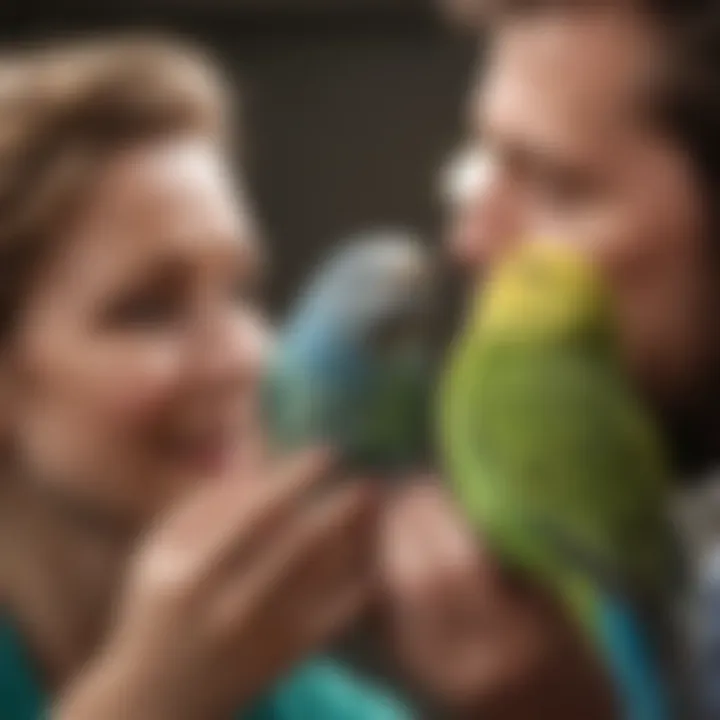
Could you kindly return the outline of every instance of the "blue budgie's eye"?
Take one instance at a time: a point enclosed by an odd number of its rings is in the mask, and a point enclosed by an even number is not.
[[[419,321],[402,314],[388,316],[375,324],[370,330],[368,339],[371,346],[374,350],[382,354],[389,354],[400,353],[409,348],[419,345],[423,342],[425,335],[422,325]]]
[[[370,330],[368,338],[372,347],[376,350],[385,351],[391,350],[402,340],[405,330],[404,325],[398,318],[391,318],[374,326]]]

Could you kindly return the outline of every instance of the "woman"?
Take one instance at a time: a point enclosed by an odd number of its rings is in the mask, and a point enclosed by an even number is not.
[[[3,463],[0,490],[0,715],[5,720],[33,720],[45,712],[64,720],[135,718],[204,720],[236,717],[294,719],[406,717],[405,709],[326,662],[307,665],[266,696],[267,686],[350,624],[364,608],[374,590],[371,534],[377,513],[372,495],[361,482],[351,482],[308,503],[330,470],[330,458],[320,450],[272,464],[263,456],[254,434],[254,390],[263,355],[263,332],[253,295],[261,253],[248,207],[228,175],[228,121],[223,87],[201,58],[170,45],[120,42],[32,53],[6,59],[0,74],[0,318]]]

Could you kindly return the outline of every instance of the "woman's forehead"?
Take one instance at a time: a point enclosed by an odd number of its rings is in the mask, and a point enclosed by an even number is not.
[[[242,196],[230,168],[217,144],[203,137],[182,136],[123,150],[108,161],[98,180],[90,209],[110,211],[125,215],[130,209],[140,213],[158,213],[197,199],[231,207],[240,215]]]
[[[59,238],[61,265],[74,276],[84,273],[99,276],[105,273],[115,275],[142,269],[150,263],[161,260],[181,263],[259,261],[260,250],[251,209],[241,186],[235,182],[222,156],[212,143],[203,140],[183,139],[131,149],[109,161],[91,194],[63,238]]]

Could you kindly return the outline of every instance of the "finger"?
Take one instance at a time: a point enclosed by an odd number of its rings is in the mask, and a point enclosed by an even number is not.
[[[406,591],[416,587],[423,578],[424,571],[424,539],[418,528],[399,517],[394,517],[384,523],[382,528],[380,542],[380,565],[382,576],[390,593],[404,595]]]
[[[312,577],[312,567],[322,562],[324,556],[331,556],[339,550],[345,537],[354,539],[358,537],[358,529],[371,522],[374,509],[373,497],[370,489],[362,485],[355,484],[340,489],[308,506],[280,532],[268,539],[268,544],[258,553],[248,568],[242,570],[231,593],[237,596],[251,597],[257,603],[268,602],[275,593],[286,593],[283,597],[290,605],[293,601],[292,596],[308,577]]]
[[[441,490],[427,486],[415,489],[405,500],[395,534],[385,545],[384,586],[387,590],[392,623],[398,644],[412,653],[423,652],[431,656],[456,654],[467,637],[481,642],[492,616],[488,614],[489,607],[497,602],[501,594],[497,578],[483,575],[484,557],[473,534]]]
[[[401,592],[406,588],[411,591],[422,586],[433,579],[426,576],[433,563],[428,564],[428,559],[443,555],[443,548],[438,546],[438,535],[441,542],[445,540],[436,528],[437,518],[434,513],[428,511],[428,505],[435,491],[427,486],[416,485],[395,497],[386,510],[383,531],[383,556],[391,587]]]
[[[374,593],[374,585],[371,579],[363,577],[356,579],[339,591],[332,594],[327,601],[316,604],[315,614],[306,618],[305,624],[300,624],[300,630],[306,642],[316,646],[324,645],[345,631],[368,608]]]
[[[478,544],[465,519],[442,488],[434,486],[419,487],[413,502],[408,509],[408,522],[414,526],[422,537],[427,550],[448,563],[463,566],[476,561],[478,553]]]
[[[427,485],[417,487],[405,501],[402,516],[395,529],[395,569],[400,586],[406,585],[413,589],[458,587],[470,584],[474,586],[481,580],[491,586],[494,582],[495,564],[486,552],[480,536],[472,530],[466,520],[441,487]]]
[[[289,513],[294,513],[318,488],[324,484],[334,469],[334,457],[329,449],[320,448],[303,451],[276,464],[276,469],[262,480],[265,489],[264,493],[258,493],[246,509],[247,515],[256,518],[257,522],[273,521],[273,518],[286,518]],[[252,519],[248,525],[252,529]]]
[[[378,579],[376,543],[377,529],[374,520],[374,507],[369,504],[367,509],[350,518],[341,526],[330,540],[317,543],[314,548],[310,548],[305,559],[299,562],[293,572],[289,574],[287,580],[292,596],[292,606],[302,608],[304,603],[310,606],[315,606],[319,598],[332,597],[343,583],[351,583],[361,577]]]
[[[471,531],[464,518],[443,495],[439,494],[435,497],[430,496],[419,510],[417,520],[418,524],[425,528],[426,555],[425,576],[417,580],[432,601],[444,604],[449,618],[459,628],[480,618],[482,608],[497,596],[502,587],[500,579],[494,571],[494,562],[486,553],[479,537]],[[444,588],[445,592],[432,594],[433,588]]]
[[[241,556],[247,555],[277,527],[283,525],[302,503],[302,499],[324,480],[331,466],[332,458],[327,449],[305,451],[284,461],[282,465],[253,482],[220,482],[206,488],[185,503],[168,524],[167,531],[180,549],[188,552],[207,574],[212,574],[229,563],[236,567]]]
[[[357,578],[353,581],[347,583],[327,598],[316,599],[309,611],[301,614],[296,612],[289,613],[285,605],[274,603],[265,608],[263,616],[274,634],[283,641],[273,645],[280,650],[280,658],[301,658],[326,646],[350,627],[353,622],[360,617],[367,607],[373,595],[373,584],[365,578]]]
[[[272,601],[260,608],[260,613],[251,617],[245,614],[243,621],[251,620],[257,643],[250,643],[254,649],[252,668],[239,668],[244,672],[257,673],[262,679],[277,677],[288,670],[299,661],[330,643],[363,614],[373,595],[374,584],[366,578],[355,578],[347,582],[326,598],[315,599],[310,612],[302,614],[288,612],[288,607],[279,601],[281,593],[276,593]],[[233,625],[219,622],[218,616],[214,616],[215,626],[218,636],[231,643],[235,642],[232,637]],[[237,624],[237,608],[234,613],[235,627],[242,626]]]

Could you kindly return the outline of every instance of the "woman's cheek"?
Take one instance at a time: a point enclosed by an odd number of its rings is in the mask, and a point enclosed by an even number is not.
[[[132,427],[145,424],[164,412],[165,408],[172,404],[176,395],[182,390],[182,365],[181,354],[175,348],[132,348],[116,354],[104,364],[104,371],[98,379],[101,386],[100,391],[106,413],[116,426]]]

